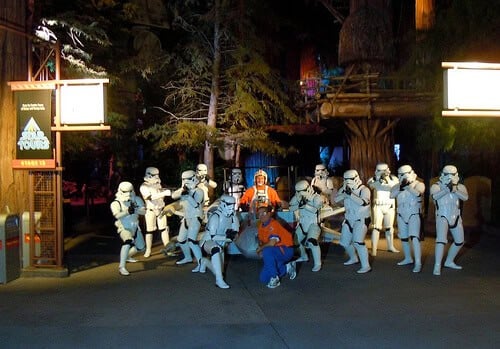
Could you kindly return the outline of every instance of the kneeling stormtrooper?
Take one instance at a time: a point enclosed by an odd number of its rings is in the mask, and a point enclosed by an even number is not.
[[[235,197],[228,195],[222,195],[219,200],[219,204],[217,208],[209,217],[206,227],[206,231],[202,233],[199,241],[202,249],[210,259],[206,257],[202,257],[199,272],[204,274],[207,268],[216,276],[216,284],[219,288],[226,289],[230,287],[224,280],[223,276],[224,254],[226,243],[230,242],[235,237],[239,230],[240,224],[235,212]]]
[[[344,262],[344,265],[352,265],[361,262],[361,267],[356,273],[366,273],[372,270],[369,263],[367,247],[364,242],[370,220],[370,205],[371,193],[368,187],[362,184],[361,180],[357,171],[352,169],[346,171],[343,175],[343,184],[335,198],[335,202],[339,203],[343,201],[345,209],[345,218],[341,228],[340,245],[344,247],[349,257],[348,261]]]
[[[319,245],[319,238],[321,233],[321,229],[319,223],[319,212],[323,206],[324,200],[320,194],[316,193],[306,180],[301,180],[295,184],[295,193],[290,202],[289,208],[291,212],[296,212],[298,223],[296,230],[295,230],[299,245],[300,253],[300,257],[296,262],[308,261],[308,257],[305,248],[310,249],[314,264],[312,270],[314,272],[321,270],[322,263],[321,260],[321,249]]]
[[[463,268],[453,261],[464,243],[464,232],[460,207],[460,201],[464,201],[468,200],[468,192],[465,186],[459,183],[459,177],[457,168],[452,165],[448,165],[443,168],[438,182],[432,185],[430,191],[431,196],[435,202],[436,210],[436,237],[434,275],[440,275],[441,271],[441,264],[444,252],[444,248],[448,241],[447,234],[449,229],[453,238],[454,242],[449,248],[447,257],[443,266],[450,268],[459,270]]]
[[[139,251],[143,251],[145,247],[145,242],[139,224],[139,215],[144,215],[146,211],[143,200],[135,194],[133,186],[130,182],[121,182],[115,195],[115,200],[109,205],[112,213],[116,220],[115,225],[118,233],[123,242],[120,253],[119,271],[121,275],[128,275],[130,274],[126,268],[126,262],[137,262],[131,257]]]

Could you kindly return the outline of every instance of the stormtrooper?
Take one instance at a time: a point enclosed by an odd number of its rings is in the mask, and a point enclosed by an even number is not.
[[[405,258],[396,264],[401,266],[414,263],[413,273],[419,273],[422,267],[421,256],[421,218],[422,201],[425,188],[425,184],[418,180],[416,174],[410,165],[403,165],[398,170],[398,178],[400,184],[392,188],[390,197],[396,199],[397,207],[397,215],[398,235],[401,240]],[[412,246],[415,260],[411,257],[411,248]]]
[[[191,251],[195,257],[198,264],[192,272],[198,272],[200,267],[200,261],[202,256],[197,237],[200,229],[203,216],[204,193],[202,189],[198,187],[198,180],[195,171],[189,170],[183,172],[181,176],[182,180],[182,187],[176,190],[172,194],[172,198],[175,200],[179,199],[179,203],[181,207],[182,217],[180,224],[179,232],[177,238],[178,243],[184,255],[183,259],[176,262],[176,264],[180,265],[192,262]]]
[[[352,265],[361,262],[361,267],[356,273],[366,273],[372,270],[369,261],[367,248],[364,241],[370,222],[370,205],[371,193],[368,187],[362,184],[361,180],[357,171],[352,169],[343,173],[343,183],[334,201],[338,203],[343,202],[345,209],[345,218],[341,227],[340,245],[344,247],[349,258],[343,265]]]
[[[254,174],[254,185],[246,190],[240,200],[240,206],[243,207],[251,213],[255,213],[258,205],[266,204],[271,205],[275,208],[281,207],[281,200],[276,190],[268,185],[268,177],[266,172],[260,169]]]
[[[468,200],[468,192],[465,186],[459,183],[459,177],[457,168],[452,165],[445,165],[442,171],[438,182],[432,185],[430,189],[430,194],[435,203],[436,209],[436,237],[434,275],[440,275],[441,271],[441,264],[444,252],[444,248],[448,241],[447,236],[448,230],[450,231],[454,241],[449,248],[447,257],[443,267],[459,270],[463,268],[456,264],[454,260],[464,243],[464,230],[461,216],[460,201],[464,201]]]
[[[243,178],[241,169],[237,168],[233,168],[230,175],[230,179],[224,183],[223,187],[224,193],[229,195],[235,198],[235,211],[238,211],[240,199],[244,192],[246,187],[242,184]]]
[[[143,200],[135,194],[133,186],[130,182],[121,182],[115,195],[115,199],[110,205],[111,211],[116,220],[115,224],[118,233],[123,242],[120,251],[119,274],[126,276],[130,274],[126,267],[126,262],[138,262],[131,257],[138,252],[144,250],[145,245],[143,236],[139,224],[139,215],[145,215],[146,209]]]
[[[387,245],[387,250],[395,253],[399,252],[394,246],[394,232],[395,208],[395,199],[390,197],[391,189],[399,184],[399,180],[396,176],[392,175],[388,166],[386,163],[380,163],[376,165],[374,176],[369,179],[367,183],[368,187],[372,190],[372,218],[373,228],[371,237],[372,243],[372,256],[376,256],[377,252],[377,248],[381,230],[384,228]]]
[[[222,267],[224,264],[224,252],[226,244],[234,238],[239,230],[239,221],[235,214],[235,205],[236,201],[234,197],[229,195],[222,195],[218,201],[219,204],[216,210],[209,216],[205,231],[201,235],[199,242],[203,252],[209,257],[202,257],[199,272],[205,273],[207,267],[215,276],[216,280],[216,284],[219,288],[226,289],[230,287],[224,280]]]
[[[140,187],[140,192],[146,204],[146,210],[145,218],[146,232],[145,237],[146,249],[144,255],[145,258],[150,258],[153,240],[153,234],[158,231],[160,234],[164,247],[169,243],[169,228],[167,224],[167,216],[162,211],[165,206],[164,197],[171,195],[171,191],[167,189],[162,189],[161,184],[161,180],[159,176],[159,170],[155,167],[147,167],[145,173],[144,182]]]
[[[308,261],[308,256],[305,249],[308,248],[311,252],[314,264],[312,270],[314,272],[320,271],[322,266],[321,257],[321,250],[319,244],[319,238],[321,233],[321,229],[319,223],[319,213],[324,203],[323,197],[319,194],[315,192],[311,185],[305,180],[299,180],[295,186],[295,194],[290,201],[289,210],[295,213],[298,223],[295,232],[299,243],[300,257],[297,262]]]
[[[324,198],[325,204],[331,204],[333,201],[336,194],[336,190],[334,186],[333,180],[329,177],[329,173],[326,167],[322,164],[318,164],[315,168],[315,175],[311,181],[311,185],[314,190]]]
[[[208,207],[210,203],[209,191],[210,187],[211,189],[215,189],[217,187],[217,183],[209,178],[208,174],[208,169],[206,165],[204,164],[198,164],[196,168],[196,176],[198,180],[198,187],[202,189],[204,193],[204,207]]]

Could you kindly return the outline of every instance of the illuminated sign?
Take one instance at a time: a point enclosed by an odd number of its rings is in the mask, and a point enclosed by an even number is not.
[[[500,64],[463,62],[443,62],[441,67],[445,68],[444,73],[444,90],[443,97],[444,106],[442,116],[493,116],[500,117]]]
[[[29,160],[52,159],[53,155],[51,135],[51,102],[52,90],[34,90],[32,91],[16,91],[17,103],[17,126],[16,149],[16,159],[21,160]]]
[[[87,124],[101,124],[105,122],[105,90],[104,86],[101,82],[100,84],[88,84],[82,85],[70,84],[61,86],[61,124],[78,124],[82,125]]]

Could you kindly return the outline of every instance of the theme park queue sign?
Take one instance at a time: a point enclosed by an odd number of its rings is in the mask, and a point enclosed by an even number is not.
[[[52,131],[81,131],[110,130],[110,126],[104,125],[106,118],[106,90],[104,84],[108,83],[109,79],[81,79],[77,80],[60,80],[20,82],[8,82],[15,94],[17,106],[17,118],[16,157],[12,162],[12,167],[16,169],[55,169],[58,163],[57,154],[60,151],[56,136],[56,142]],[[56,105],[51,105],[55,95]]]
[[[51,110],[52,90],[31,90],[29,91],[16,91],[17,118],[16,157],[13,161],[12,166],[17,169],[26,168],[55,168],[55,162],[53,150],[53,143],[51,133]]]

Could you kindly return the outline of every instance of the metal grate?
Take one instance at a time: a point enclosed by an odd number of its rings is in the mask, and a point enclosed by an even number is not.
[[[41,267],[56,266],[57,262],[57,223],[56,219],[57,205],[57,199],[56,182],[57,172],[53,171],[30,171],[31,186],[30,191],[32,194],[32,212],[41,212],[41,216],[39,224],[40,244],[40,252],[38,256],[31,255],[32,266],[37,267]]]

